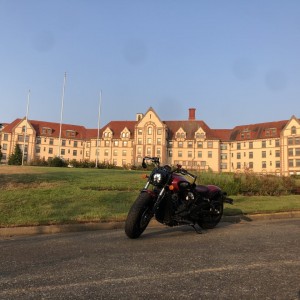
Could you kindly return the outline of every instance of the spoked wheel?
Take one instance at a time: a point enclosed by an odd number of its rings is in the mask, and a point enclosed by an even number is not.
[[[141,193],[133,204],[128,214],[125,224],[125,232],[128,237],[134,239],[134,238],[138,238],[144,231],[148,225],[150,221],[153,216],[152,205],[153,201],[150,195],[146,193]]]
[[[214,201],[213,200],[213,204],[210,210],[211,211],[207,211],[207,214],[202,215],[201,218],[197,221],[198,225],[204,229],[211,229],[215,227],[220,221],[222,217],[223,213],[223,201],[222,199],[218,199]]]

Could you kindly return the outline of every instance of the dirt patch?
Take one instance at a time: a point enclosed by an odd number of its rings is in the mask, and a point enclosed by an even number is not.
[[[34,182],[28,183],[10,182],[6,182],[8,183],[0,184],[0,190],[17,190],[28,189],[37,188],[46,189],[56,187],[60,185],[59,183],[55,182],[50,182],[52,183],[46,182],[39,182],[41,183]]]
[[[38,167],[30,166],[16,166],[4,165],[0,165],[0,174],[22,174],[43,173],[43,170]]]

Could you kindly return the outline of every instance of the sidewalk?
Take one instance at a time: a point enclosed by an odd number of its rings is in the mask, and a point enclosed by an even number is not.
[[[27,235],[46,234],[62,233],[73,232],[90,231],[97,230],[107,230],[120,229],[124,228],[124,222],[109,222],[105,223],[80,223],[76,224],[54,225],[33,226],[23,227],[16,227],[0,228],[0,237],[6,237]],[[300,218],[300,211],[292,211],[288,212],[284,212],[265,214],[243,215],[231,216],[224,216],[221,221],[222,222],[238,223],[244,221],[272,220],[277,219]],[[149,225],[149,227],[165,227],[165,225],[159,223],[155,220],[152,220]]]

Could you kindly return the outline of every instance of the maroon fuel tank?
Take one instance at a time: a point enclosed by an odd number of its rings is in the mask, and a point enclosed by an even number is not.
[[[173,191],[178,191],[182,188],[187,188],[192,185],[191,184],[186,178],[178,174],[173,174],[172,179],[171,185],[173,186]]]

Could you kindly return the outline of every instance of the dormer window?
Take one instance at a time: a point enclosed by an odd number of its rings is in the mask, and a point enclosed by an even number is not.
[[[66,130],[66,136],[69,137],[75,137],[76,136],[76,132],[72,130]]]
[[[291,134],[294,135],[297,133],[297,130],[295,126],[294,125],[291,129]]]
[[[52,129],[47,127],[43,127],[42,130],[42,134],[47,135],[51,135],[52,133]]]

